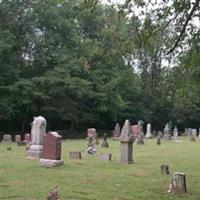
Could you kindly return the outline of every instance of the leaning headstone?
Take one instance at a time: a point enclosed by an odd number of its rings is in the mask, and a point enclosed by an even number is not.
[[[112,155],[111,153],[100,153],[99,155],[99,159],[105,161],[111,161]]]
[[[152,138],[151,128],[151,124],[149,122],[147,125],[147,131],[145,137],[146,138]]]
[[[183,173],[179,172],[175,172],[174,174],[173,172],[172,180],[171,184],[170,184],[168,192],[175,193],[173,194],[180,193],[185,193],[187,192],[186,183],[186,175]]]
[[[6,143],[11,143],[12,141],[12,136],[9,134],[4,134],[3,137],[3,141],[1,142]]]
[[[77,151],[78,152],[69,152],[69,155],[70,159],[82,159],[81,152]]]
[[[108,149],[109,146],[107,140],[107,135],[108,134],[104,133],[103,142],[102,140],[101,147],[107,147]]]
[[[34,121],[32,122],[31,137],[31,143],[30,148],[27,152],[27,158],[30,159],[36,159],[40,158],[42,153],[43,147],[43,137],[45,136],[46,132],[46,119],[44,117],[40,116],[36,117],[34,117]]]
[[[161,166],[161,174],[164,175],[168,175],[170,173],[169,170],[169,166],[165,164],[164,164],[162,165]]]
[[[133,143],[135,138],[133,136],[131,129],[129,120],[126,120],[121,131],[120,139],[121,147],[120,152],[121,150],[120,160],[122,164],[128,164],[133,163]]]
[[[56,132],[50,132],[44,136],[44,143],[43,148],[42,157],[39,161],[40,165],[42,166],[49,167],[53,167],[61,165],[63,165],[63,160],[61,160],[61,138],[63,137]]]
[[[115,128],[113,131],[113,139],[117,139],[120,135],[120,128],[119,123],[116,123]]]

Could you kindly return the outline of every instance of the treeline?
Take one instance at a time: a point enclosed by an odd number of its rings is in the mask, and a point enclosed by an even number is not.
[[[169,19],[163,14],[159,20],[154,15],[137,15],[132,11],[132,15],[128,15],[127,4],[118,7],[103,5],[96,0],[74,0],[70,1],[64,0],[60,1],[42,0],[2,0],[0,4],[0,116],[0,132],[29,131],[33,116],[43,115],[48,121],[48,129],[57,130],[71,129],[76,130],[84,130],[88,127],[95,127],[99,129],[112,129],[116,122],[123,123],[125,119],[129,119],[133,124],[140,120],[152,123],[153,129],[163,129],[164,124],[170,120],[182,128],[187,127],[198,127],[200,123],[200,64],[198,38],[199,40],[199,31],[195,36],[188,39],[189,46],[185,52],[177,52],[167,56],[167,52],[174,42],[170,35],[174,34],[174,28],[164,26]],[[175,65],[168,64],[175,59]]]

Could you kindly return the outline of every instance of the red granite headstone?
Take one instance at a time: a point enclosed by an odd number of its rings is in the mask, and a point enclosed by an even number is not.
[[[15,141],[16,143],[20,143],[21,141],[21,135],[16,135],[15,137]]]
[[[50,132],[44,136],[44,140],[43,147],[42,157],[43,159],[60,160],[61,158],[61,138],[63,137],[56,132]]]
[[[24,137],[24,142],[26,143],[30,142],[31,138],[30,134],[28,133],[26,133]]]
[[[96,135],[96,129],[94,128],[88,128],[87,132],[87,136],[90,137],[95,137]]]
[[[131,129],[134,137],[135,135],[135,137],[139,136],[140,132],[139,127],[138,125],[135,125],[131,126]]]

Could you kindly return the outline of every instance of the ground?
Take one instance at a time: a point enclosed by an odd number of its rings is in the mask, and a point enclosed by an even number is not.
[[[62,144],[62,158],[64,161],[64,166],[50,169],[40,167],[37,160],[27,160],[25,154],[25,147],[14,144],[0,144],[0,199],[25,200],[45,200],[49,190],[56,186],[58,186],[60,200],[170,200],[174,199],[181,200],[200,200],[200,191],[199,187],[200,183],[200,156],[199,152],[200,148],[200,140],[196,143],[190,142],[189,138],[182,137],[180,144],[173,141],[163,141],[160,146],[156,145],[156,140],[152,139],[146,140],[145,145],[137,145],[135,142],[133,146],[134,152],[134,164],[126,165],[121,165],[119,161],[120,144],[119,141],[108,140],[110,146],[109,149],[97,147],[97,156],[90,156],[85,153],[85,149],[87,145],[87,140],[65,140]],[[185,172],[187,180],[187,187],[188,193],[185,195],[173,195],[166,192],[171,179],[171,174],[176,171]],[[102,161],[98,159],[98,152],[111,152],[113,157],[111,162]],[[83,160],[69,160],[69,151],[82,151]],[[169,164],[170,174],[165,176],[160,174],[160,166],[163,164]],[[6,150],[7,147],[12,147],[11,151]]]

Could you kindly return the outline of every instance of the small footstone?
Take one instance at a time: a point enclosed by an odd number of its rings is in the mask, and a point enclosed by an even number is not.
[[[70,159],[82,159],[81,152],[69,152],[69,155]]]
[[[105,161],[111,161],[112,155],[111,153],[106,153],[108,154],[104,153],[100,153],[99,155],[99,159]]]

